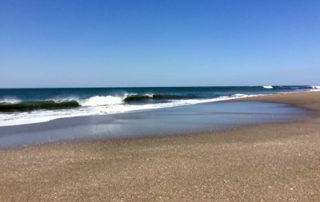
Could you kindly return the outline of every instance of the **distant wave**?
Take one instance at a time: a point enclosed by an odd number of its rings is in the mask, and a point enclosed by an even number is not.
[[[180,96],[182,95],[163,94],[134,94],[132,95],[128,95],[122,100],[127,103],[134,102],[144,101],[153,100],[173,100],[190,99],[194,99],[198,97],[191,95]]]
[[[267,85],[262,87],[265,89],[273,89],[273,86],[269,85]]]

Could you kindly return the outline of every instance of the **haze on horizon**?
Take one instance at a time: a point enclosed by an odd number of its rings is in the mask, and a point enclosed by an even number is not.
[[[29,87],[96,87],[151,86],[178,86],[253,85],[295,85],[299,84],[319,85],[320,65],[320,1],[316,0],[301,1],[297,0],[269,0],[259,1],[251,0],[237,1],[203,0],[199,1],[143,0],[131,1],[127,0],[57,1],[42,0],[1,0],[0,8],[0,88]]]

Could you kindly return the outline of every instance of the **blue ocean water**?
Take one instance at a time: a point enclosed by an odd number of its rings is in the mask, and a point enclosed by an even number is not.
[[[282,93],[289,92],[306,91],[318,88],[318,86],[231,86],[229,87],[156,87],[134,88],[55,88],[23,89],[0,89],[0,126],[4,126],[25,124],[29,124],[48,121],[61,118],[84,116],[114,114],[136,111],[149,110],[212,102],[256,95]],[[78,103],[79,106],[71,107],[67,104],[72,101]],[[40,102],[45,102],[45,107]],[[29,107],[31,102],[32,108]]]
[[[49,100],[70,99],[74,98],[79,99],[87,99],[96,96],[123,96],[129,94],[156,94],[177,95],[194,98],[215,98],[221,96],[230,96],[236,94],[245,94],[249,95],[260,94],[267,94],[285,92],[298,91],[311,89],[316,87],[308,86],[230,86],[228,87],[152,87],[130,88],[43,88],[21,89],[0,89],[0,102],[21,101],[34,101]]]

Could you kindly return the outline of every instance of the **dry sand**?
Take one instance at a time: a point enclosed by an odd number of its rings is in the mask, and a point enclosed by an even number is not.
[[[300,121],[247,127],[237,130],[205,134],[172,137],[143,139],[43,145],[19,149],[0,151],[0,201],[320,201],[320,92],[267,96],[245,99],[252,101],[264,101],[286,103],[305,108],[313,112],[310,116]]]

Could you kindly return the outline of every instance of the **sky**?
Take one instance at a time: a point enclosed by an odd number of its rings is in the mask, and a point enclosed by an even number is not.
[[[320,85],[320,0],[214,0],[92,0],[0,0],[0,88],[39,87],[116,87],[161,86],[215,86],[238,85]]]

